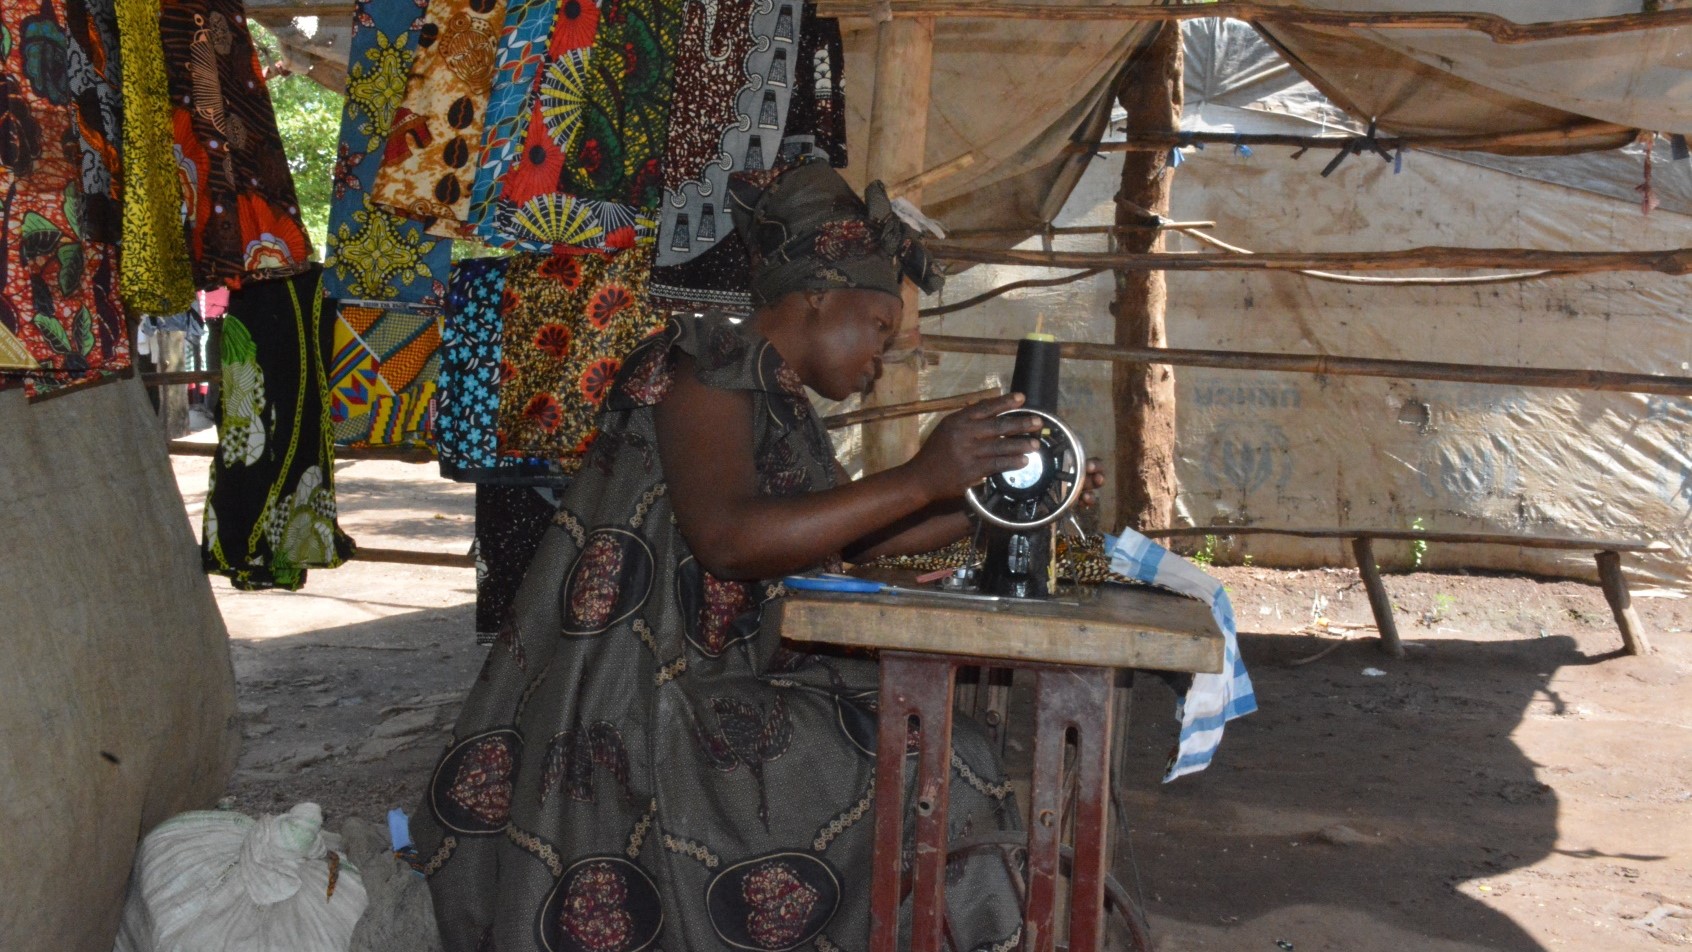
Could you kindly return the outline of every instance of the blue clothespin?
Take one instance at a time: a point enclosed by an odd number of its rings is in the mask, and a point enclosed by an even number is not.
[[[1254,153],[1250,146],[1245,144],[1241,139],[1241,135],[1237,133],[1235,137],[1234,152],[1238,155],[1245,158],[1251,158]]]
[[[1395,151],[1393,162],[1394,166],[1394,175],[1402,173],[1404,154],[1404,148],[1400,144]]]
[[[391,847],[394,852],[399,852],[413,845],[409,832],[409,818],[402,808],[394,808],[389,811],[387,818],[390,836]]]

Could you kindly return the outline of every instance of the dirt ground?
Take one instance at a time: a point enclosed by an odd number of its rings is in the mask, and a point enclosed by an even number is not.
[[[1624,657],[1606,605],[1596,585],[1495,576],[1423,573],[1386,578],[1411,656],[1395,662],[1375,649],[1366,599],[1354,571],[1215,568],[1230,590],[1261,710],[1233,724],[1211,769],[1166,785],[1157,782],[1175,736],[1172,693],[1153,677],[1139,679],[1130,734],[1132,761],[1124,791],[1133,822],[1119,874],[1144,900],[1160,952],[1195,950],[1394,952],[1398,950],[1659,950],[1692,946],[1692,639],[1692,603],[1673,592],[1645,593],[1635,600],[1657,650],[1651,657]],[[484,654],[472,637],[474,582],[471,570],[356,563],[312,574],[302,593],[242,593],[213,580],[232,640],[246,745],[228,792],[243,812],[280,811],[303,799],[322,803],[332,827],[352,816],[379,822],[390,807],[414,808],[456,709]],[[366,545],[463,552],[471,536],[473,491],[409,464],[360,462],[336,467],[345,529]],[[175,463],[191,519],[199,524],[207,461],[179,457]]]

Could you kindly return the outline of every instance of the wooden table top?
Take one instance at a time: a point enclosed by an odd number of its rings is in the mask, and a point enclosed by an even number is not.
[[[1146,587],[1113,584],[1087,588],[1079,597],[1038,600],[1004,599],[997,601],[962,600],[939,594],[877,594],[795,591],[764,606],[764,623],[775,625],[782,638],[795,642],[973,656],[1048,663],[1202,673],[1221,672],[1223,661],[1223,637],[1204,602]]]

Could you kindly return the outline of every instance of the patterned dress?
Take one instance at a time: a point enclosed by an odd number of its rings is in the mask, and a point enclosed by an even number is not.
[[[674,524],[658,450],[654,410],[671,388],[677,352],[691,354],[701,383],[751,395],[758,487],[771,496],[825,490],[837,483],[831,445],[798,380],[769,343],[742,325],[710,316],[673,322],[630,355],[607,400],[594,450],[568,491],[519,591],[513,615],[470,692],[449,747],[439,760],[414,831],[448,952],[850,949],[867,947],[873,830],[876,664],[867,658],[793,653],[760,624],[760,606],[776,586],[717,579],[702,569]],[[1009,875],[996,855],[972,854],[949,869],[950,929],[959,949],[1010,949],[1021,929]],[[984,739],[960,723],[953,761],[951,833],[958,838],[1016,824],[1014,803]]]

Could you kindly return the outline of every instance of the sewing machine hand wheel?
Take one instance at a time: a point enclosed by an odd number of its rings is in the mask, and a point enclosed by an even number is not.
[[[1076,435],[1056,416],[1040,410],[1019,408],[1000,415],[1031,414],[1042,418],[1047,425],[1038,437],[1041,446],[1029,455],[1025,466],[995,474],[964,493],[969,505],[989,523],[1012,531],[1027,531],[1052,523],[1065,514],[1079,499],[1085,487],[1085,459],[1082,447]]]

